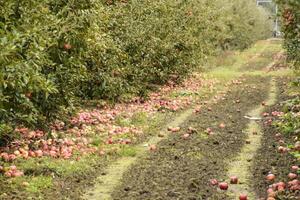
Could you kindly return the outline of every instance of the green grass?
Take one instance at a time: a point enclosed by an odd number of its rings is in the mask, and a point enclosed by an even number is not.
[[[131,120],[131,124],[135,126],[144,126],[148,121],[149,117],[147,113],[145,112],[138,112],[134,113],[131,119],[129,120]]]
[[[26,160],[21,160],[16,163],[17,166],[25,171],[32,172],[34,176],[35,175],[45,175],[45,174],[61,176],[65,176],[84,171],[90,169],[92,165],[96,163],[99,158],[99,156],[93,155],[89,155],[87,156],[81,156],[79,160],[73,160],[55,159],[47,157],[30,159]]]
[[[117,153],[118,153],[119,156],[124,157],[135,157],[137,153],[137,149],[135,147],[131,146],[122,146]]]
[[[127,126],[127,127],[132,125],[135,126],[143,126],[147,121],[149,117],[147,113],[145,112],[135,112],[131,118],[129,118],[125,117],[121,115],[116,117],[115,122],[116,125],[123,126]]]
[[[198,96],[201,94],[198,92],[194,92],[186,90],[182,90],[180,91],[176,91],[171,93],[169,96],[171,98],[183,97],[190,96]]]
[[[50,188],[53,184],[53,182],[52,177],[40,176],[36,176],[38,177],[32,177],[30,178],[30,182],[28,186],[26,188],[27,191],[31,193],[37,193],[41,192],[41,190],[48,188]]]
[[[236,78],[241,75],[241,73],[231,68],[224,67],[220,67],[213,70],[210,72],[209,73],[212,77],[217,79],[222,82],[226,82],[234,78]]]
[[[245,73],[248,75],[258,76],[256,75],[265,76],[271,76],[275,77],[286,76],[293,77],[294,75],[294,74],[293,70],[287,68],[287,69],[278,70],[276,71],[272,71],[264,73],[262,73],[262,72],[258,70],[250,72]]]
[[[204,139],[208,139],[209,137],[207,133],[205,132],[200,132],[202,133],[197,133],[197,137],[198,137],[204,140]]]
[[[53,184],[55,177],[65,177],[70,176],[74,174],[91,170],[94,165],[100,160],[99,156],[95,155],[88,155],[84,156],[81,156],[80,160],[71,160],[55,159],[46,157],[24,160],[20,160],[15,163],[18,167],[24,171],[26,175],[21,177],[17,177],[12,179],[6,179],[4,180],[12,190],[18,190],[22,187],[27,192],[28,196],[33,196],[35,197],[45,189],[53,187]],[[24,183],[28,184],[25,187]],[[129,151],[127,154],[130,155]]]
[[[98,147],[104,143],[103,137],[99,135],[95,135],[92,137],[92,141],[91,144],[97,147]]]

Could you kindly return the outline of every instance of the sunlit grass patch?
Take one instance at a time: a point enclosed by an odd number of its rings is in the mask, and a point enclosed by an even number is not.
[[[260,76],[272,76],[277,77],[286,76],[293,77],[294,75],[294,74],[293,70],[292,70],[288,68],[284,69],[282,69],[274,71],[270,71],[262,73],[262,71],[260,70],[255,70],[250,72],[246,72],[247,75],[251,75],[255,76],[259,75]]]
[[[13,190],[22,190],[28,192],[28,193],[34,195],[32,194],[40,193],[45,189],[49,188],[53,186],[53,178],[50,176],[23,176],[21,177],[17,177],[9,180],[5,180],[6,183],[10,185],[8,186]],[[3,197],[3,194],[1,194],[0,198]]]
[[[148,114],[146,112],[140,111],[142,112],[137,112],[133,113],[133,114],[130,118],[123,115],[117,116],[115,120],[115,124],[121,126],[142,126],[147,122],[148,118]]]
[[[103,136],[97,135],[93,135],[95,136],[90,139],[92,140],[91,144],[97,147],[98,147],[103,144],[104,144],[104,140]]]
[[[61,177],[59,176],[64,176],[83,171],[90,169],[93,164],[94,164],[100,159],[98,155],[84,155],[80,157],[73,157],[75,158],[70,160],[60,159],[55,159],[48,157],[30,159],[21,161],[16,165],[23,169],[26,176],[32,176],[49,175],[56,176]]]
[[[225,82],[232,79],[237,77],[241,75],[241,73],[236,70],[232,69],[233,68],[223,67],[219,67],[221,68],[216,68],[216,69],[209,72],[209,73],[212,77],[216,78],[221,81],[224,82]]]
[[[148,114],[145,112],[137,112],[135,113],[134,113],[130,120],[131,120],[131,124],[137,126],[142,126],[146,124],[144,123],[147,123],[149,118]]]
[[[186,90],[179,90],[181,91],[176,91],[171,93],[170,96],[172,98],[182,97],[191,96],[199,96],[200,94],[201,93],[197,92]]]
[[[131,146],[123,146],[118,150],[117,154],[123,157],[132,157],[136,156],[137,152],[137,149],[135,147]]]

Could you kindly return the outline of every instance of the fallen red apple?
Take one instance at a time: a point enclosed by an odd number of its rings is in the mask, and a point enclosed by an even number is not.
[[[276,138],[280,138],[281,136],[280,132],[279,134],[278,132],[275,136]]]
[[[284,140],[279,139],[281,140],[278,141],[280,145],[284,145],[285,144]],[[284,149],[281,149],[281,151],[284,151]]]
[[[197,113],[199,113],[201,110],[201,108],[195,108],[194,112]]]
[[[9,160],[11,161],[16,159],[17,158],[16,155],[12,154],[9,155]]]
[[[267,112],[263,113],[264,118],[265,117],[269,116],[269,113],[265,113]]]
[[[212,129],[211,128],[207,128],[206,131],[207,133],[211,133],[212,131]]]
[[[150,151],[155,151],[157,149],[156,145],[153,144],[149,146]]]
[[[12,172],[11,176],[12,174],[12,177],[19,177],[23,175],[23,172],[19,171],[14,171],[16,172]]]
[[[276,178],[274,174],[268,174],[266,178],[268,181],[272,181]]]
[[[35,157],[36,156],[35,152],[31,151],[28,152],[28,153],[30,157]]]
[[[125,142],[125,144],[131,144],[131,139],[126,139]]]
[[[228,183],[224,182],[223,182],[219,184],[219,188],[222,190],[227,190],[228,188]]]
[[[225,128],[227,126],[223,123],[222,123],[218,126],[221,128]]]
[[[37,157],[42,157],[43,155],[43,151],[41,150],[36,150],[35,153]]]
[[[113,144],[113,139],[111,138],[109,138],[107,142],[109,144]]]
[[[297,166],[293,166],[291,168],[293,172],[294,170],[296,173],[299,169],[299,167]]]
[[[293,180],[288,182],[288,186],[291,187],[296,185],[300,185],[300,181],[296,179]]]
[[[293,191],[299,191],[300,189],[300,185],[295,185],[291,187],[290,190]]]
[[[271,188],[270,187],[267,191],[268,195],[268,197],[275,197],[276,195],[275,191]]]
[[[289,173],[288,176],[289,179],[293,179],[297,178],[297,174],[293,173]]]
[[[280,191],[280,192],[285,190],[285,187],[281,186],[278,186],[277,190]]]
[[[197,132],[197,130],[195,128],[191,127],[188,128],[188,133],[192,133],[190,134]]]
[[[275,191],[271,188],[268,188],[267,192],[268,194],[273,192]]]
[[[3,174],[7,177],[12,177],[11,171],[8,171]]]
[[[247,200],[247,195],[245,194],[241,194],[239,197],[240,200]]]
[[[172,129],[172,132],[176,132],[180,131],[181,128],[180,127],[176,127]]]
[[[190,135],[187,133],[182,136],[183,138],[184,139],[188,139]]]
[[[277,183],[276,184],[278,191],[279,189],[278,188],[280,187],[285,188],[286,184],[283,182],[279,182]]]
[[[230,183],[233,184],[237,184],[238,182],[238,177],[236,176],[231,176],[230,179]]]
[[[285,153],[287,150],[285,147],[281,146],[280,147],[279,145],[278,150],[280,153]]]
[[[217,185],[218,185],[218,180],[216,179],[211,179],[210,182],[210,184],[214,186]]]

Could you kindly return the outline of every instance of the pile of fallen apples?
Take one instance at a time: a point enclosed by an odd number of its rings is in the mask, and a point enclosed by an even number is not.
[[[300,189],[300,181],[297,179],[298,177],[297,173],[299,172],[299,167],[297,166],[292,166],[291,168],[291,172],[287,175],[289,180],[291,180],[286,183],[281,181],[279,182],[275,182],[276,177],[275,175],[271,173],[266,176],[266,181],[268,181],[268,183],[273,183],[271,184],[270,184],[268,189],[267,190],[268,196],[268,200],[275,200],[275,198],[277,195],[286,191],[299,191]]]
[[[229,186],[230,185],[226,182],[220,182],[216,179],[211,179],[210,182],[211,185],[214,186],[218,186],[219,188],[220,189],[225,191],[228,190]],[[239,181],[237,176],[231,176],[230,179],[230,184],[238,184]],[[240,194],[239,197],[240,200],[246,200],[248,199],[248,195],[246,194]]]
[[[9,177],[19,177],[24,175],[24,174],[20,169],[19,171],[15,165],[11,165],[13,166],[7,167],[0,166],[0,173],[4,174],[4,176]]]

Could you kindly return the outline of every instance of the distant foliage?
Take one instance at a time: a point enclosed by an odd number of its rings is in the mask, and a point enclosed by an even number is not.
[[[246,48],[258,39],[269,37],[270,31],[270,25],[267,14],[256,7],[254,2],[247,0],[192,0],[188,1],[158,0],[47,0],[40,1],[32,0],[21,1],[10,0],[0,1],[0,135],[10,132],[15,124],[23,124],[27,126],[46,126],[48,122],[70,111],[73,105],[83,99],[108,99],[116,102],[125,94],[145,96],[154,85],[164,84],[171,79],[179,82],[210,56],[218,55],[221,51],[228,49],[242,49]]]
[[[277,2],[280,6],[282,15],[282,21],[283,25],[282,29],[284,34],[285,43],[284,45],[286,49],[288,54],[288,58],[291,62],[293,67],[298,71],[300,70],[300,1],[298,0],[277,0]]]

